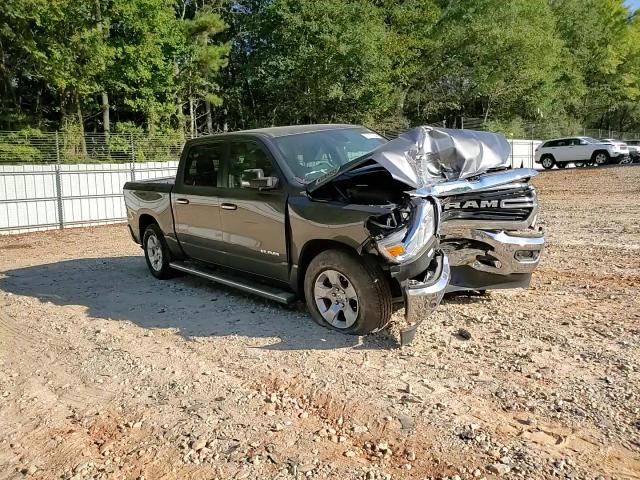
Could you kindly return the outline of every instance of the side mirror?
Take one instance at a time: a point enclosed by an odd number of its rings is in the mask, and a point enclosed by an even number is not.
[[[261,190],[269,190],[277,188],[278,184],[278,177],[271,176],[269,177],[262,177],[249,180],[249,188]]]

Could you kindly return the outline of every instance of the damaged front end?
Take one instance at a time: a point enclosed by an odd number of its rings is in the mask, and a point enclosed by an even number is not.
[[[480,290],[514,288],[525,288],[529,286],[533,272],[538,266],[544,247],[544,232],[537,225],[538,206],[536,190],[528,181],[538,172],[528,169],[517,169],[486,175],[478,181],[464,181],[442,193],[440,197],[443,207],[443,227],[441,231],[441,247],[447,252],[452,269],[452,279],[447,291]]]
[[[448,261],[439,244],[439,231],[441,224],[441,206],[435,198],[413,196],[410,187],[394,179],[382,166],[369,164],[356,171],[346,174],[311,190],[310,194],[315,201],[328,205],[334,202],[344,202],[345,210],[357,209],[370,214],[363,223],[368,235],[362,245],[361,252],[381,258],[383,267],[387,272],[397,300],[402,301],[405,307],[405,324],[400,327],[401,345],[412,342],[418,327],[440,304],[449,282],[450,272]]]
[[[409,200],[410,210],[400,207],[387,216],[387,222],[383,224],[377,219],[370,219],[368,226],[373,235],[376,251],[388,262],[390,275],[401,287],[405,310],[405,325],[400,328],[401,345],[409,344],[413,341],[418,327],[422,321],[432,314],[441,302],[449,282],[450,270],[447,257],[439,247],[438,233],[440,226],[440,207],[436,199],[415,197]],[[402,223],[398,223],[398,215]]]
[[[406,326],[400,329],[402,344],[411,342],[420,323],[436,309],[446,291],[528,287],[532,272],[538,264],[544,245],[543,232],[535,227],[538,208],[536,193],[529,180],[537,172],[527,169],[510,169],[508,161],[510,146],[503,136],[492,133],[419,127],[408,132],[307,186],[311,195],[323,195],[352,204],[387,206],[384,214],[371,216],[366,223],[369,251],[383,259],[392,281],[397,282],[405,307]]]

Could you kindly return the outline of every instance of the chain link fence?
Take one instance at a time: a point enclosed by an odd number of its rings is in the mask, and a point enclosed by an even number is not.
[[[49,132],[42,132],[35,130],[27,130],[18,132],[0,131],[0,164],[49,164],[134,163],[174,161],[178,159],[186,138],[183,134],[178,132],[169,134],[115,133],[109,134],[99,133]],[[520,140],[544,140],[567,136],[587,136],[600,139],[611,138],[622,140],[640,140],[640,132],[621,132],[607,129],[561,128],[539,123],[520,125],[510,132],[508,128],[501,128],[502,132],[508,138]],[[485,123],[483,119],[462,117],[454,121],[454,126],[476,130],[492,130],[492,123]],[[389,138],[394,138],[407,129],[383,129],[379,132]],[[447,121],[432,126],[442,127]]]
[[[127,181],[175,176],[179,157],[186,138],[178,134],[88,134],[80,135],[69,132],[51,132],[28,131],[24,132],[0,132],[0,233],[20,233],[38,230],[119,222],[127,220],[121,186]],[[521,136],[509,140],[511,145],[510,163],[514,167],[534,167],[533,158],[536,146],[542,141],[552,137]],[[596,138],[640,138],[640,134],[584,129],[579,132],[566,133],[556,132],[555,137],[584,135]],[[462,119],[459,126],[481,130],[486,125],[479,119]],[[399,130],[382,130],[378,132],[389,138],[395,137],[407,129]],[[537,132],[534,125],[531,132]]]
[[[78,135],[70,132],[52,132],[25,131],[21,132],[0,132],[0,233],[18,233],[75,226],[86,226],[127,221],[122,191],[124,182],[172,176],[176,173],[178,160],[185,138],[181,135],[111,134],[91,134]]]
[[[172,161],[178,158],[185,140],[181,134],[99,133],[76,134],[69,132],[42,132],[29,130],[18,132],[0,131],[0,164],[51,164],[55,163],[68,164],[99,163],[141,163],[151,161]]]

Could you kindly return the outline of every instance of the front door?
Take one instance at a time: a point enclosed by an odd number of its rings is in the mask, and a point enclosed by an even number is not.
[[[573,160],[589,160],[591,156],[591,149],[589,144],[585,140],[579,139],[573,139],[574,151],[574,156]]]
[[[197,143],[191,146],[186,154],[183,166],[177,173],[175,185],[172,194],[172,205],[174,217],[176,235],[184,252],[191,258],[210,263],[219,263],[222,256],[221,252],[223,245],[221,224],[219,195],[222,178],[221,171],[224,154],[224,142]]]
[[[230,140],[228,161],[225,170],[224,186],[220,189],[220,211],[225,255],[222,261],[227,266],[255,274],[284,281],[288,280],[288,267],[285,222],[286,196],[282,183],[274,189],[260,190],[251,186],[251,179],[275,176],[282,180],[282,176],[275,165],[272,157],[263,145],[253,140]]]

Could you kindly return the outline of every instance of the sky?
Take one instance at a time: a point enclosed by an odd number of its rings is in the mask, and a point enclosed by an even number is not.
[[[640,0],[626,0],[625,2],[632,10],[639,9],[640,9]]]

